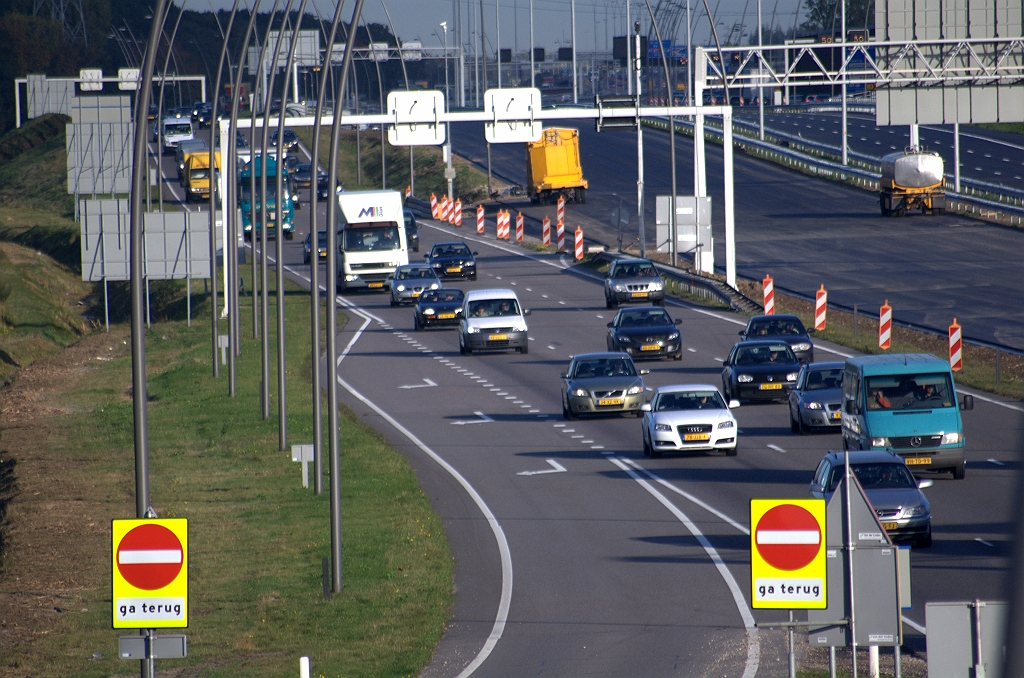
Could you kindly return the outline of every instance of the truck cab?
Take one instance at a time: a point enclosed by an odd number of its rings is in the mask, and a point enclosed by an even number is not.
[[[383,291],[387,289],[387,281],[397,267],[408,264],[408,243],[404,222],[402,197],[398,191],[370,191],[343,192],[336,195],[338,201],[337,222],[339,258],[337,276],[337,288],[342,292],[356,290]]]
[[[186,158],[186,165],[183,173],[186,201],[191,202],[210,198],[210,177],[211,173],[210,162],[211,153],[207,151],[189,153]],[[220,151],[213,153],[216,177],[219,181],[219,176],[221,169],[221,156]]]
[[[261,156],[257,156],[255,160],[246,164],[239,177],[239,204],[242,214],[244,238],[249,241],[254,235],[258,236],[264,207],[267,211],[267,237],[275,237],[279,226],[286,240],[292,240],[294,232],[294,207],[287,168],[283,168],[283,194],[279,202],[276,189],[277,163],[275,156],[269,156],[261,163]],[[262,199],[262,172],[266,172],[266,198]]]

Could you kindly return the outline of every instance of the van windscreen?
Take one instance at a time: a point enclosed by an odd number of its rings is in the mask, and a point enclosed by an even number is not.
[[[346,224],[343,231],[342,246],[343,251],[352,252],[378,251],[385,250],[401,250],[401,244],[397,222],[362,222]]]
[[[866,377],[865,387],[867,406],[868,410],[933,409],[953,406],[953,390],[949,375],[944,373],[890,375]]]

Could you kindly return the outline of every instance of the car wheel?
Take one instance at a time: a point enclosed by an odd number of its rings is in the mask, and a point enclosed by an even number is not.
[[[414,314],[414,326],[413,330],[418,332],[422,330],[422,326],[420,324],[418,316]]]
[[[651,458],[661,458],[662,454],[661,450],[654,448],[652,443],[649,449]]]
[[[650,457],[652,452],[651,447],[647,440],[646,435],[643,435],[642,438],[643,449],[643,453],[645,457]]]
[[[790,417],[790,422],[791,432],[798,433],[799,431],[799,426],[797,422],[794,418],[791,409],[789,413]]]
[[[398,305],[394,298],[392,297],[390,300],[390,305],[391,307],[395,307]]]
[[[475,273],[469,277],[470,282],[471,281],[476,281],[477,279],[477,274]]]
[[[579,416],[572,408],[570,404],[567,401],[566,405],[567,417],[568,420],[578,420]]]
[[[459,346],[460,354],[464,356],[469,354],[469,353],[460,335],[460,339]]]
[[[665,305],[665,301],[663,297],[660,299],[656,300],[652,303],[656,306],[660,306],[662,307]]]
[[[798,413],[797,420],[797,430],[800,435],[803,435],[809,432],[809,427],[803,422],[802,417]]]
[[[529,348],[528,341],[527,339],[527,343],[522,346],[519,350],[520,355],[527,355],[529,352]]]
[[[955,467],[953,467],[952,472],[953,479],[957,480],[961,480],[965,479],[966,473],[966,462],[964,462],[959,465]]]
[[[726,451],[726,456],[730,457],[734,457],[737,456],[738,452],[738,443],[737,445],[731,448],[727,448]]]
[[[680,349],[676,354],[673,359],[676,361],[681,361],[682,359],[682,352],[681,347]]]
[[[925,536],[917,538],[914,542],[914,546],[921,548],[930,548],[932,545],[932,534],[929,526],[929,530]]]
[[[567,420],[571,419],[570,413],[566,403],[563,399],[562,404],[562,412],[563,418]]]
[[[618,308],[618,301],[614,297],[607,299],[607,307],[613,310]]]

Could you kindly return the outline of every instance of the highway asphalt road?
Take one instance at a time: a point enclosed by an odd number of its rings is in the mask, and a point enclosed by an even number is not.
[[[779,620],[782,613],[750,611],[748,503],[752,497],[806,497],[811,474],[824,451],[841,446],[837,434],[792,435],[785,404],[745,405],[735,412],[740,424],[740,455],[643,458],[638,419],[561,420],[558,375],[573,353],[603,349],[607,319],[598,281],[567,269],[567,262],[426,221],[420,230],[424,245],[454,237],[465,239],[480,253],[480,280],[460,287],[510,286],[532,312],[530,353],[459,356],[457,335],[450,331],[412,332],[412,309],[390,309],[385,294],[340,297],[349,319],[338,344],[346,350],[338,369],[341,399],[410,458],[424,489],[444,521],[456,560],[456,601],[453,617],[426,676],[454,676],[471,669],[477,676],[564,675],[742,675],[781,676],[787,671],[781,632],[750,629],[753,621]],[[913,553],[913,609],[905,612],[909,646],[922,649],[925,601],[1000,597],[1009,565],[1011,501],[1020,464],[1018,449],[1024,418],[1020,405],[979,398],[975,411],[964,414],[969,459],[967,480],[956,482],[941,474],[927,492],[933,507],[935,545]],[[675,304],[686,348],[682,362],[649,363],[648,387],[685,382],[720,384],[720,360],[729,351],[743,318]],[[308,268],[300,263],[308,212],[298,212],[296,240],[285,243],[285,265],[294,280],[308,280]],[[818,346],[822,360],[846,352],[840,347]]]
[[[824,283],[831,302],[873,313],[888,299],[896,319],[944,331],[956,316],[966,337],[1024,349],[1024,301],[1017,257],[1007,254],[1024,250],[1024,232],[953,215],[882,218],[876,194],[810,177],[736,152],[734,156],[737,274],[757,281],[770,273],[777,287],[811,295]],[[625,244],[633,244],[638,236],[635,131],[596,132],[588,121],[574,121],[581,138],[581,160],[589,186],[586,205],[567,205],[566,224],[571,231],[581,223],[587,237],[615,247],[617,235],[610,223],[611,210],[620,204],[633,216],[625,230]],[[655,196],[671,194],[668,133],[644,130],[646,242],[655,243]],[[724,271],[725,259],[721,148],[707,143],[707,182],[711,203],[716,267]],[[517,184],[525,184],[525,153],[521,144],[496,144],[491,147],[493,171]],[[451,126],[455,152],[486,168],[487,152],[480,124],[464,123]],[[679,133],[677,139],[677,187],[680,195],[693,195],[692,141]],[[548,214],[554,221],[555,206],[533,206],[525,199],[507,199],[507,204],[533,218],[527,227],[537,234],[539,219]],[[488,233],[493,232],[493,215],[489,214]]]

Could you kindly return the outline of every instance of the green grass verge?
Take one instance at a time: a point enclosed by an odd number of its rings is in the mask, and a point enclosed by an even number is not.
[[[218,380],[211,376],[208,322],[156,324],[147,335],[151,501],[161,517],[188,517],[190,536],[190,617],[188,659],[157,663],[194,676],[295,676],[300,655],[309,655],[316,676],[409,676],[429,662],[453,601],[453,562],[442,527],[405,459],[349,411],[342,411],[340,432],[345,591],[327,603],[322,599],[321,558],[330,555],[328,492],[318,496],[301,487],[300,467],[278,448],[276,397],[266,422],[259,414],[260,349],[257,340],[244,339],[238,365],[237,398],[227,397],[226,367]],[[136,671],[115,656],[117,632],[111,630],[109,518],[134,517],[132,407],[128,393],[131,366],[123,327],[112,335],[117,349],[64,399],[74,412],[51,437],[52,454],[71,467],[60,483],[86,503],[80,517],[109,527],[96,532],[87,562],[74,563],[75,599],[65,605],[76,613],[58,616],[44,634],[36,635],[7,658],[21,675],[104,676]],[[286,305],[289,442],[313,440],[308,296],[289,284]],[[271,383],[276,385],[276,309],[271,289]],[[208,318],[209,308],[198,307],[197,318]],[[252,316],[240,321],[245,336]]]
[[[1024,123],[993,123],[991,124],[980,124],[975,126],[986,129],[1022,135],[1024,135]]]

